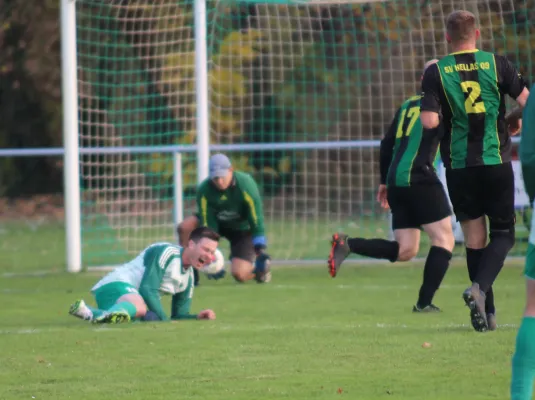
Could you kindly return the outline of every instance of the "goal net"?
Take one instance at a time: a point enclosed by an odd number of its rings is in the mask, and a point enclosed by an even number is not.
[[[482,32],[479,48],[507,55],[530,80],[535,74],[531,44],[535,42],[535,0],[402,1],[348,1],[228,0],[207,2],[210,136],[211,143],[234,145],[227,153],[236,169],[253,174],[262,191],[270,252],[279,260],[326,259],[331,233],[338,230],[365,237],[388,237],[388,214],[374,201],[378,182],[378,143],[403,99],[419,93],[422,68],[427,59],[444,56],[448,51],[444,36],[446,15],[455,8],[471,10],[479,20]],[[77,29],[80,133],[81,147],[152,146],[196,143],[193,1],[77,0]],[[138,154],[90,155],[81,156],[83,195],[83,259],[85,265],[114,264],[156,240],[175,240],[173,218],[173,154],[158,152]],[[195,153],[183,153],[184,216],[195,213],[194,197],[197,165]],[[257,150],[240,150],[243,144],[259,144]]]

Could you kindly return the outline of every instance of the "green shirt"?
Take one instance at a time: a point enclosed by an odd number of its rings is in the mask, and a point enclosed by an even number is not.
[[[129,262],[115,269],[100,280],[92,289],[93,290],[112,282],[124,282],[136,288],[144,300],[149,310],[153,311],[163,321],[169,320],[161,305],[160,294],[172,295],[171,319],[182,319],[197,318],[190,314],[191,301],[194,287],[192,267],[186,269],[182,265],[182,247],[173,244],[161,242],[153,244],[145,249],[135,258]]]
[[[404,187],[416,184],[431,184],[440,182],[435,172],[435,162],[440,136],[437,132],[441,127],[435,130],[423,130],[420,119],[420,102],[421,96],[413,96],[403,102],[387,132],[381,142],[380,157],[381,183],[390,186]]]
[[[264,236],[264,223],[263,208],[261,199],[257,184],[249,174],[234,171],[231,185],[226,189],[222,191],[217,188],[210,179],[204,180],[199,186],[197,192],[197,197],[198,215],[202,225],[210,227],[220,233],[227,231],[250,231],[253,236]]]
[[[519,152],[522,168],[522,173],[526,191],[529,197],[531,202],[533,202],[535,195],[535,93],[535,85],[532,86],[527,102],[523,111],[522,122],[522,131]]]
[[[522,77],[511,63],[504,57],[476,49],[450,54],[426,70],[422,83],[423,97],[421,107],[422,111],[442,112],[445,131],[441,146],[442,158],[446,168],[456,169],[482,165],[493,165],[510,162],[512,146],[505,122],[505,94],[515,99],[520,95],[526,85]]]

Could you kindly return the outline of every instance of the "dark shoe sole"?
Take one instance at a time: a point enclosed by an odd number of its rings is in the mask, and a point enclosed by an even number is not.
[[[463,298],[466,304],[470,310],[471,323],[474,329],[479,332],[484,332],[488,330],[488,323],[486,317],[484,306],[484,300],[479,302],[483,304],[478,305],[478,300],[483,300],[476,297],[481,295],[473,294],[472,290],[468,290],[463,293]]]
[[[441,309],[437,307],[437,308],[430,307],[418,308],[417,306],[413,306],[412,312],[415,313],[440,313],[441,311]]]
[[[338,233],[334,233],[332,237],[331,248],[328,260],[329,274],[334,278],[337,274],[336,264],[335,257],[334,253],[335,253],[336,246],[340,244],[341,237]],[[343,235],[343,240],[347,240],[347,235]]]
[[[336,269],[334,257],[334,251],[337,244],[338,238],[339,240],[339,236],[338,234],[334,234],[332,238],[332,243],[330,252],[328,260],[328,263],[330,276],[334,278],[336,275]]]

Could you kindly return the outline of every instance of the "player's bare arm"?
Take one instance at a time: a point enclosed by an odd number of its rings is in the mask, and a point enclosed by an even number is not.
[[[518,107],[508,113],[505,117],[509,133],[513,136],[517,135],[520,133],[522,126],[522,113],[530,93],[528,89],[524,88],[522,92],[516,99]]]

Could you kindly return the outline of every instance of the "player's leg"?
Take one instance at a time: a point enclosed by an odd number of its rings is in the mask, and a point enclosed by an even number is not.
[[[69,314],[76,317],[81,319],[90,321],[97,317],[101,315],[105,311],[87,305],[83,299],[79,299],[69,307]]]
[[[522,321],[516,339],[516,346],[512,361],[511,400],[531,400],[535,375],[535,270],[535,226],[533,226],[531,231],[530,242],[528,246],[525,264],[525,273],[527,280],[526,286],[527,290],[526,305]],[[535,225],[535,219],[532,219],[532,225]]]
[[[199,218],[195,215],[185,218],[177,227],[177,232],[179,241],[179,245],[183,247],[183,248],[187,246],[191,232],[198,227],[200,223]],[[194,285],[198,287],[199,281],[199,271],[195,268],[193,269],[194,277]]]
[[[469,276],[471,283],[475,280],[477,275],[483,254],[487,244],[487,226],[485,217],[481,217],[474,220],[465,221],[463,229],[463,234],[465,238],[466,261]],[[489,330],[495,330],[497,326],[496,323],[493,286],[491,286],[485,294],[485,313],[486,313]]]
[[[226,232],[225,235],[228,239],[230,243],[231,251],[230,257],[231,261],[231,274],[237,282],[245,282],[254,279],[256,276],[253,263],[255,258],[255,252],[252,240],[252,236],[250,232],[243,232],[238,231],[234,232]],[[269,281],[269,278],[264,281]]]
[[[494,294],[492,290],[492,286],[503,266],[506,258],[515,242],[514,182],[514,176],[511,163],[498,165],[479,167],[480,173],[479,180],[483,186],[481,202],[484,212],[489,217],[489,242],[482,252],[476,274],[473,280],[473,286],[469,291],[477,297],[477,292],[489,293],[485,299],[485,309],[486,329],[479,329],[474,325],[475,330],[496,329],[496,323],[494,301]]]
[[[95,289],[93,292],[98,308],[105,311],[100,316],[92,318],[94,323],[115,323],[128,322],[134,318],[141,318],[146,314],[147,310],[146,304],[136,288],[123,282],[112,282]]]
[[[512,369],[511,400],[526,400],[532,398],[533,382],[535,375],[535,273],[535,215],[533,217],[525,263],[525,275],[527,279],[526,288],[527,288],[526,305],[522,322],[517,335],[516,344],[516,349],[513,358]]]
[[[352,253],[375,259],[385,259],[392,262],[409,260],[415,255],[418,249],[419,232],[411,222],[408,217],[407,204],[405,199],[408,188],[394,188],[390,187],[387,194],[389,203],[392,213],[392,227],[394,232],[399,231],[394,241],[376,238],[370,239],[358,237],[350,237],[346,234],[340,233],[335,233],[332,238],[331,249],[328,260],[329,271],[332,277],[335,277],[344,260]],[[418,236],[418,241],[414,242],[416,233]]]
[[[454,212],[462,227],[465,240],[469,273],[470,275],[470,270],[478,272],[480,264],[476,265],[471,265],[468,259],[471,250],[479,250],[483,254],[486,241],[485,215],[483,205],[484,184],[481,180],[478,167],[474,167],[456,170],[447,170],[446,174],[448,189]],[[481,291],[477,283],[473,283],[473,285],[465,290],[462,296],[467,306],[469,307],[472,326],[478,331],[485,331],[489,328],[485,310],[485,305],[486,297],[485,292]]]
[[[489,242],[482,256],[479,269],[475,280],[485,293],[492,285],[502,268],[509,252],[514,245],[515,241],[515,221],[516,219],[514,207],[514,175],[511,163],[484,167],[485,171],[484,177],[486,181],[486,193],[484,205],[485,209],[485,213],[489,219]]]
[[[412,208],[413,219],[419,223],[430,238],[431,244],[424,267],[423,276],[423,280],[416,305],[412,310],[416,312],[435,312],[441,310],[431,303],[448,269],[452,254],[455,242],[451,221],[451,209],[445,192],[441,184],[436,185],[418,186],[414,188],[414,201],[411,202]]]
[[[423,225],[424,230],[430,238],[431,244],[424,267],[423,276],[423,281],[419,291],[418,299],[413,311],[417,312],[426,311],[441,311],[432,302],[436,292],[439,288],[448,269],[454,246],[454,238],[452,229],[450,216],[447,216],[439,221]]]

